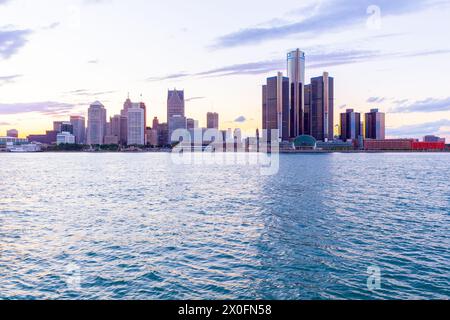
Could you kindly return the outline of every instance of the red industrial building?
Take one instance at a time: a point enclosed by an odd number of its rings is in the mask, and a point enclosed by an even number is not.
[[[434,150],[443,151],[445,150],[446,146],[444,141],[434,142],[422,142],[414,141],[412,144],[412,149],[415,151],[430,151]]]
[[[446,146],[445,147],[445,142],[420,142],[416,140],[412,139],[397,139],[375,140],[369,140],[364,140],[364,149],[368,151],[444,151]]]
[[[370,151],[382,151],[386,150],[397,151],[407,151],[412,150],[412,144],[414,140],[412,139],[398,139],[376,140],[371,140],[369,139],[364,141],[364,149]]]

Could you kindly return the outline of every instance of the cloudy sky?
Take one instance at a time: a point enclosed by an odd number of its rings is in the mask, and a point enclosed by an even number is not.
[[[261,86],[267,77],[284,70],[287,51],[298,47],[307,53],[307,78],[317,76],[327,70],[335,79],[336,116],[347,107],[363,112],[376,107],[388,113],[387,118],[388,134],[393,137],[420,137],[428,133],[450,137],[450,43],[447,38],[450,27],[450,0],[356,0],[294,0],[277,1],[257,0],[236,1],[232,0],[157,1],[139,0],[0,0],[0,136],[9,128],[18,128],[22,136],[51,128],[52,121],[67,119],[69,115],[85,114],[89,103],[99,99],[107,108],[109,116],[118,113],[128,93],[134,101],[142,99],[147,103],[149,120],[156,116],[164,121],[168,88],[186,89],[187,115],[196,118],[204,126],[206,112],[215,111],[221,114],[221,125],[224,129],[238,127],[250,132],[261,125]]]

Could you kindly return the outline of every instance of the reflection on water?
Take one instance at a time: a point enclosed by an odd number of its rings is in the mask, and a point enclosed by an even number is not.
[[[281,155],[279,175],[262,177],[258,167],[244,166],[205,167],[171,164],[169,154],[2,154],[0,159],[3,163],[0,205],[0,298],[28,298],[177,299],[200,298],[247,299],[297,299],[450,298],[449,273],[450,196],[448,178],[450,154],[369,154]],[[367,267],[381,268],[381,290],[370,291],[367,286]]]

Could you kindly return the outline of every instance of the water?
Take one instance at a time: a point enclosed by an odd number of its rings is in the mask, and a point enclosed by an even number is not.
[[[279,175],[262,177],[256,167],[226,166],[219,169],[172,165],[168,154],[45,154],[1,154],[0,215],[0,299],[319,299],[450,299],[450,173],[450,154],[365,154],[281,155]],[[369,291],[367,270],[370,266],[381,272],[381,289]]]

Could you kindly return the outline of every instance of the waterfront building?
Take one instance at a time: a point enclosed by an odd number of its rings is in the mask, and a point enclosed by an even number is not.
[[[76,140],[75,136],[69,132],[63,131],[62,132],[57,134],[56,144],[58,145],[63,144],[75,144]]]
[[[317,141],[328,141],[334,139],[334,79],[325,71],[322,76],[311,79],[311,134]]]
[[[445,138],[441,138],[437,136],[432,135],[428,135],[423,138],[424,143],[425,142],[444,142],[445,144],[446,140]]]
[[[299,135],[293,142],[294,148],[297,150],[315,150],[317,145],[317,142],[315,138],[309,135]]]
[[[158,138],[158,130],[156,129],[149,129],[151,130],[147,130],[147,142],[152,146],[157,146],[159,145]]]
[[[354,109],[347,109],[345,113],[341,113],[340,122],[340,139],[345,142],[349,140],[352,141],[357,140],[362,135],[361,130],[361,114],[354,111]]]
[[[287,121],[288,123],[288,131],[291,138],[295,138],[300,135],[304,134],[304,120],[305,100],[304,95],[305,77],[305,53],[297,49],[288,53],[287,58],[287,76],[289,79],[289,91],[288,95],[290,110]]]
[[[36,135],[30,135],[27,137],[28,141],[36,143],[41,143],[46,145],[50,145],[55,144],[57,140],[57,136],[59,132],[57,131],[52,130],[48,130],[47,132],[46,130],[46,134]]]
[[[104,139],[104,144],[107,145],[118,145],[119,143],[119,136],[113,135],[106,135]]]
[[[7,130],[6,135],[8,137],[14,138],[18,138],[19,134],[18,130],[14,129],[9,129],[11,130]]]
[[[128,117],[127,115],[128,120],[127,125],[128,129],[127,140],[128,145],[145,145],[145,111],[140,104],[133,104],[133,106],[128,109]]]
[[[385,140],[385,114],[378,111],[378,109],[372,109],[370,112],[365,114],[365,138],[368,139]]]
[[[9,136],[5,137],[0,137],[0,147],[5,147],[8,145],[17,145],[28,144],[29,140],[16,137],[12,137]]]
[[[289,135],[289,79],[283,76],[283,75],[280,71],[276,77],[267,78],[267,82],[262,89],[262,95],[263,99],[262,104],[263,129],[266,130],[267,141],[271,141],[271,130],[279,130],[279,139],[282,141],[289,141]]]
[[[214,112],[208,112],[207,115],[207,128],[210,129],[219,129],[219,114]]]
[[[97,101],[90,105],[88,112],[88,118],[87,141],[87,145],[100,145],[104,143],[104,137],[106,134],[106,110],[104,105]]]
[[[379,140],[373,139],[365,139],[364,142],[364,149],[368,151],[409,151],[413,149],[413,145],[414,139],[383,139]]]
[[[317,149],[329,151],[345,151],[354,150],[355,146],[351,140],[344,141],[340,140],[331,140],[329,141],[318,141],[317,144]]]
[[[70,123],[72,124],[73,128],[73,135],[75,136],[75,140],[77,144],[85,144],[86,142],[86,127],[85,118],[81,116],[71,116],[70,119]]]

